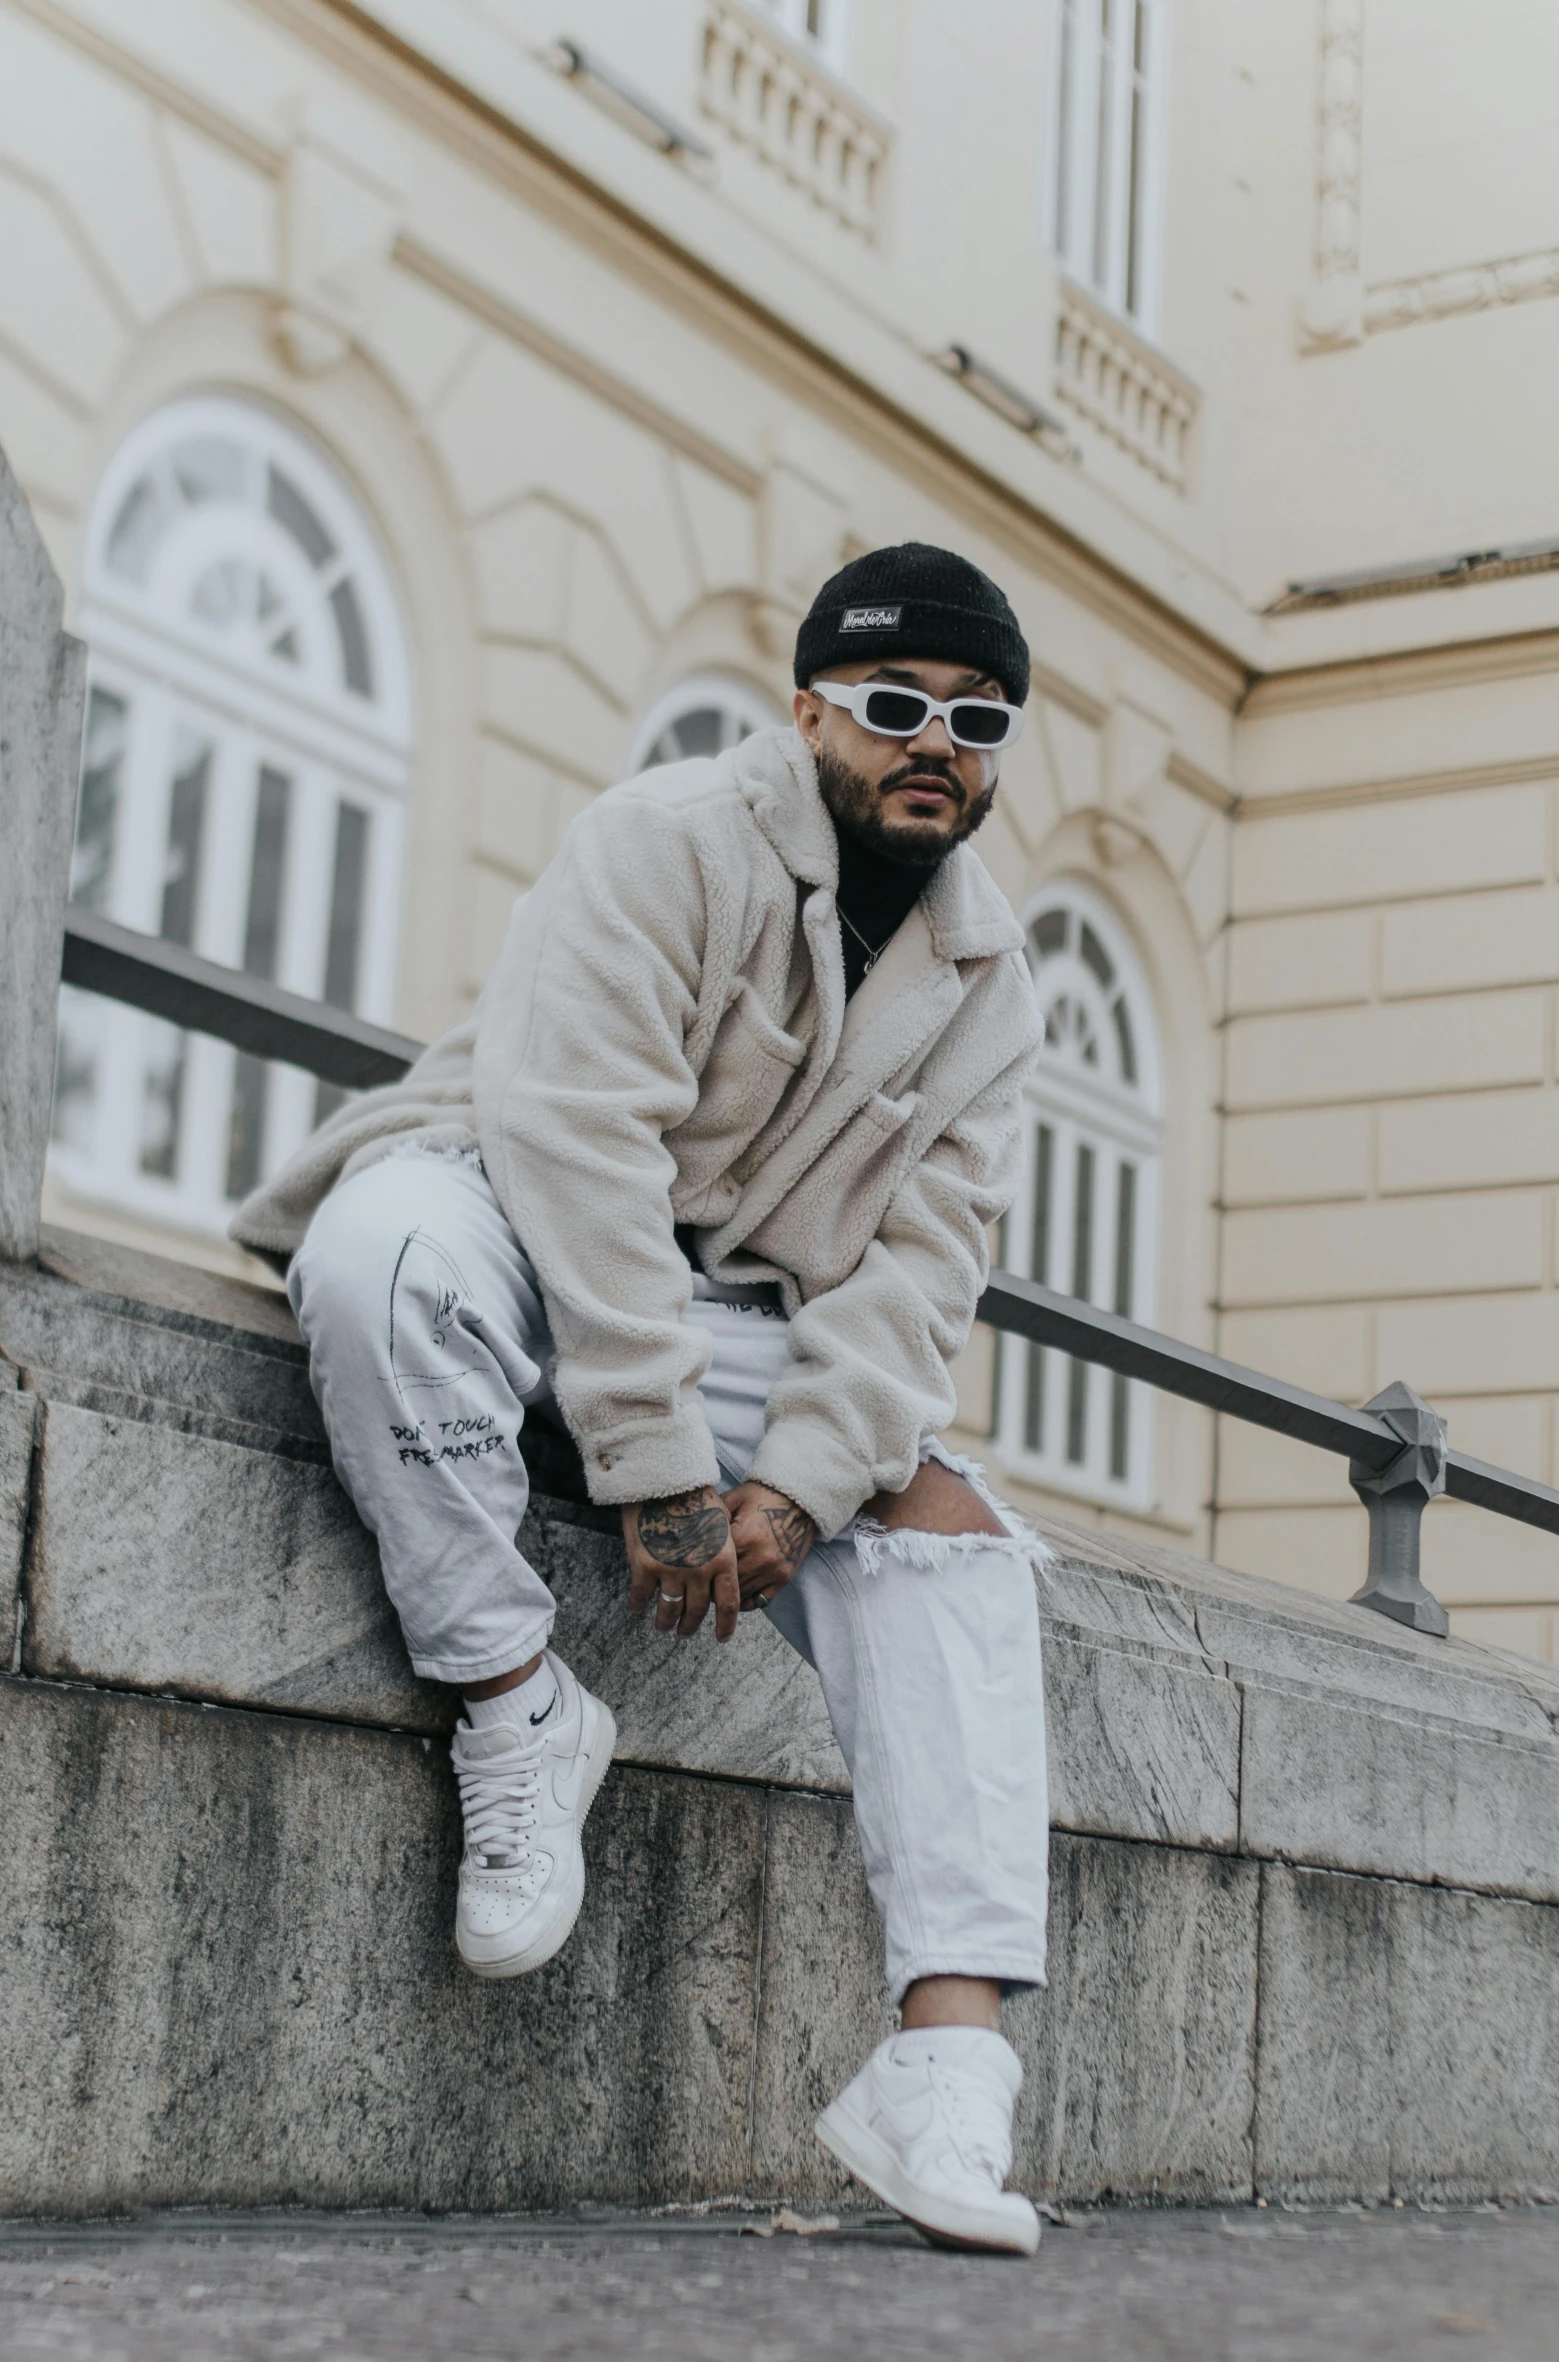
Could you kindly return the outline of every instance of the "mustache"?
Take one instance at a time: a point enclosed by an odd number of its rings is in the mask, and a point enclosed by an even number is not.
[[[960,806],[967,801],[967,793],[950,762],[943,758],[926,758],[908,761],[887,775],[879,784],[878,794],[888,793],[912,780],[932,780],[946,789]]]

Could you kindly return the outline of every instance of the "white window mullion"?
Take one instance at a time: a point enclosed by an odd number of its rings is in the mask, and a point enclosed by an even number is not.
[[[380,1024],[392,1024],[395,1012],[395,975],[393,954],[402,886],[402,848],[386,823],[387,816],[379,799],[363,797],[361,802],[371,815],[363,933],[359,971],[358,1012]]]
[[[246,730],[216,736],[196,714],[185,717],[192,733],[208,739],[212,745],[206,827],[205,876],[198,921],[196,948],[205,956],[235,967],[242,966],[257,792],[257,763],[254,739]]]
[[[147,1036],[151,1020],[120,1004],[111,1004],[103,1035],[96,1162],[109,1186],[123,1186],[135,1176],[140,1142]]]
[[[166,854],[171,775],[172,705],[163,688],[148,683],[133,701],[125,770],[125,789],[111,910],[118,922],[155,934],[159,931],[161,892]]]
[[[1070,274],[1150,334],[1156,329],[1162,238],[1162,172],[1164,97],[1168,65],[1167,0],[1057,0],[1052,43],[1052,158],[1047,205],[1049,237]]]
[[[1127,261],[1131,232],[1133,50],[1139,0],[1110,0],[1113,22],[1112,31],[1110,112],[1111,136],[1107,238],[1108,259],[1104,286],[1108,299],[1119,311],[1127,310]]]
[[[1158,330],[1162,278],[1165,200],[1164,162],[1167,144],[1168,84],[1170,62],[1167,0],[1143,0],[1146,65],[1141,143],[1138,233],[1140,257],[1137,300],[1132,314],[1145,334],[1155,336]]]

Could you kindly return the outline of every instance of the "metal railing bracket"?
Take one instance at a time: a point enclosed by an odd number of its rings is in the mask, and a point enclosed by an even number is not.
[[[1425,1587],[1420,1576],[1421,1522],[1427,1502],[1447,1488],[1446,1422],[1409,1386],[1399,1379],[1364,1406],[1402,1439],[1403,1450],[1383,1468],[1359,1458],[1349,1459],[1349,1482],[1369,1512],[1369,1556],[1366,1582],[1353,1599],[1415,1630],[1444,1638],[1450,1630],[1447,1612]]]

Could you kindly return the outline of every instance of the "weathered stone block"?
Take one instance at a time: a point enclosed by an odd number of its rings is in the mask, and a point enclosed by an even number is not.
[[[1239,1697],[1232,1684],[1200,1668],[1156,1655],[1102,1645],[1093,1635],[1045,1628],[1046,1711],[1052,1822],[1068,1830],[1233,1850],[1238,1834]]]
[[[62,931],[78,782],[86,650],[60,629],[63,593],[19,485],[0,451],[0,683],[4,683],[4,721],[0,735],[0,1011],[0,1257],[24,1258],[34,1253],[53,1085]]]
[[[1242,1852],[1326,1867],[1436,1882],[1550,1901],[1559,1899],[1555,1831],[1559,1826],[1559,1744],[1554,1737],[1505,1733],[1432,1712],[1440,1687],[1427,1688],[1418,1713],[1379,1702],[1367,1704],[1320,1688],[1246,1682],[1240,1824]]]
[[[413,1676],[383,1584],[375,1545],[327,1469],[49,1401],[44,1407],[24,1662],[30,1673],[127,1689],[166,1691],[431,1731],[451,1726],[449,1694]]]
[[[1301,2199],[1419,2197],[1459,2200],[1552,2187],[1559,2178],[1559,1907],[1269,1864],[1262,1873],[1256,2178],[1264,2193]]]
[[[136,1281],[172,1301],[151,1301],[99,1287],[86,1289],[47,1269],[0,1270],[0,1351],[23,1371],[36,1390],[60,1399],[290,1456],[329,1461],[323,1426],[308,1383],[307,1357],[285,1301],[234,1282],[222,1283],[249,1325],[242,1328],[218,1316],[226,1298],[216,1292],[211,1311],[198,1309],[212,1291],[194,1286],[170,1289],[159,1258],[121,1256],[87,1262],[95,1277]]]
[[[858,2202],[860,2189],[814,2138],[814,2119],[897,2023],[885,1996],[881,1927],[868,1893],[851,1807],[845,1800],[774,1792],[768,1799],[768,1831],[754,2100],[751,2187],[813,2200],[851,2194]]]
[[[1255,1865],[1214,1853],[1057,1835],[1052,1846],[1047,1989],[1010,2004],[1007,2029],[1028,2071],[1018,2127],[1015,2179],[1024,2188],[1077,2200],[1132,2195],[1202,2202],[1250,2195],[1259,1873]]]
[[[1128,2193],[1188,2200],[1248,2196],[1251,2188],[1258,1868],[1220,1855],[1059,1835],[1053,1840],[1048,1990],[1014,1998],[1005,2011],[1007,2030],[1027,2073],[1016,2129],[1015,2183],[1036,2193],[1083,2200]],[[893,2026],[883,1998],[881,1941],[847,1807],[778,1793],[771,1798],[755,2096],[754,2184],[820,2198],[852,2187],[814,2140],[812,2119]]]
[[[0,2213],[69,2213],[143,2204],[279,2204],[493,2209],[713,2196],[745,2182],[764,1827],[761,1791],[634,1771],[610,1775],[587,1828],[588,1898],[571,1943],[543,1973],[485,1985],[458,1968],[450,1941],[459,1821],[446,1765],[427,1741],[293,1720],[7,1681],[0,1684],[0,1782],[7,1800],[7,1843],[0,1857],[0,1949],[7,2005],[0,2015]]]
[[[448,1732],[459,1709],[455,1693],[414,1677],[381,1578],[377,1549],[328,1469],[50,1401],[41,1406],[43,1429],[25,1661],[29,1673],[432,1733]],[[847,1786],[814,1673],[761,1617],[745,1618],[734,1642],[717,1647],[710,1632],[683,1648],[626,1613],[626,1563],[615,1521],[534,1506],[520,1540],[560,1599],[555,1644],[588,1685],[609,1699],[619,1720],[619,1759],[835,1789]]]
[[[1238,1831],[1239,1699],[1222,1666],[1210,1661],[1199,1637],[1193,1605],[1179,1590],[1126,1569],[1089,1564],[1069,1550],[1041,1570],[1039,1591],[1044,1627],[1052,1820],[1069,1830],[1232,1849]]]

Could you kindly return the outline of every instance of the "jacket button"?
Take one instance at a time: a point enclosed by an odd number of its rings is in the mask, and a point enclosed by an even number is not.
[[[599,1465],[605,1470],[610,1470],[613,1464],[609,1455],[603,1453],[598,1455]]]

